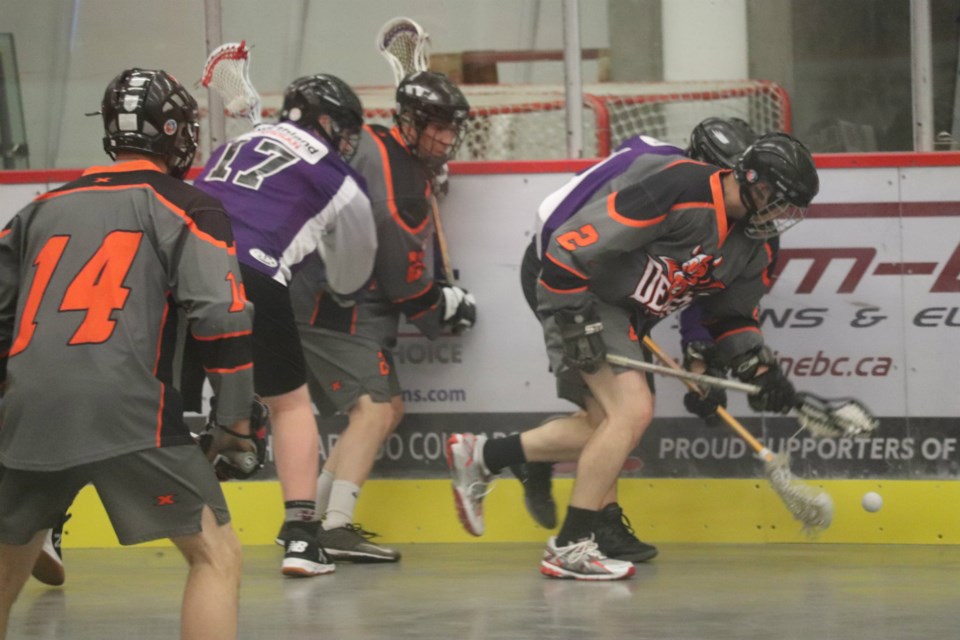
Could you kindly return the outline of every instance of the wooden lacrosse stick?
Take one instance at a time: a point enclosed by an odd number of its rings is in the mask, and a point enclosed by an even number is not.
[[[377,37],[377,48],[390,65],[394,75],[395,85],[399,85],[403,79],[414,72],[429,70],[429,35],[413,20],[403,17],[397,17],[384,24],[379,31]],[[446,238],[442,224],[437,201],[435,196],[432,192],[429,198],[444,277],[447,282],[453,284],[456,279],[456,272],[452,267]]]
[[[794,518],[802,523],[805,530],[812,532],[828,528],[831,522],[834,510],[833,502],[828,493],[805,484],[794,477],[789,468],[789,460],[786,454],[778,454],[765,447],[735,418],[723,406],[718,406],[717,413],[723,421],[751,446],[763,463],[769,483]],[[642,343],[671,371],[683,371],[682,366],[665,353],[649,336],[645,336]],[[640,361],[608,355],[607,360],[612,363],[643,371],[648,369],[636,366]],[[691,391],[701,393],[700,389],[692,380],[681,378]]]

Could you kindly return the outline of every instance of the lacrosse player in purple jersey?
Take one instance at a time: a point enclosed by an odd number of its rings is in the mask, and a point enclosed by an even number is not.
[[[0,445],[0,638],[5,637],[11,605],[34,566],[49,529],[55,526],[82,487],[91,482],[96,488],[122,545],[170,537],[190,566],[182,607],[181,638],[236,638],[241,551],[218,480],[183,420],[183,399],[174,384],[173,364],[180,317],[186,318],[188,331],[204,345],[200,356],[219,400],[219,427],[212,428],[209,454],[253,451],[249,417],[253,400],[252,307],[244,298],[231,227],[219,201],[182,182],[198,145],[198,114],[196,101],[174,78],[162,71],[132,69],[122,72],[106,87],[101,110],[105,130],[104,149],[117,163],[86,170],[81,178],[35,199],[0,232],[0,382],[2,386]]]
[[[325,417],[340,412],[349,416],[349,424],[333,448],[317,482],[317,509],[326,511],[321,541],[333,559],[363,562],[395,562],[401,557],[397,551],[371,541],[372,534],[353,521],[355,509],[362,487],[371,472],[378,449],[400,423],[404,413],[402,393],[392,357],[402,315],[430,339],[437,338],[444,330],[457,332],[469,329],[477,319],[474,298],[464,289],[439,278],[429,258],[429,246],[434,240],[435,227],[431,215],[431,180],[457,152],[470,106],[460,90],[443,74],[416,71],[398,84],[396,123],[393,127],[365,125],[352,166],[365,178],[377,223],[378,245],[374,277],[352,307],[344,307],[322,295],[318,296],[295,280],[292,290],[315,402]]]
[[[282,574],[293,576],[315,576],[335,570],[318,539],[321,528],[315,502],[315,488],[319,464],[319,436],[307,386],[307,373],[288,288],[296,270],[309,268],[308,286],[340,309],[371,276],[377,244],[375,223],[361,177],[345,162],[356,152],[363,116],[360,100],[347,84],[332,75],[318,74],[297,79],[286,88],[278,124],[262,125],[215,150],[195,185],[222,201],[230,217],[237,242],[237,252],[247,296],[255,307],[253,334],[256,390],[270,409],[273,432],[273,449],[285,507],[284,528],[287,532]]]
[[[741,378],[761,387],[748,398],[754,410],[784,412],[791,408],[795,392],[763,341],[754,312],[766,288],[764,279],[771,257],[766,241],[798,222],[820,186],[810,152],[791,136],[780,133],[759,137],[740,157],[733,172],[678,156],[643,155],[631,168],[636,172],[630,185],[587,203],[556,228],[543,246],[537,306],[560,396],[586,409],[590,433],[579,418],[561,418],[502,442],[468,434],[454,434],[447,443],[458,509],[465,528],[476,534],[482,533],[482,487],[492,479],[491,470],[529,460],[557,460],[578,451],[578,469],[568,512],[558,535],[548,541],[540,572],[552,577],[597,580],[619,579],[633,575],[633,564],[606,556],[597,546],[596,536],[601,526],[601,509],[613,490],[620,467],[653,418],[653,392],[646,375],[605,363],[606,354],[646,356],[639,342],[659,320],[706,295],[704,310],[721,359]]]

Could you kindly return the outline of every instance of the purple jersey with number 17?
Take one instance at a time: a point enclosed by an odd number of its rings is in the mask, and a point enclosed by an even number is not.
[[[318,254],[323,261],[329,286],[339,293],[349,293],[362,286],[371,272],[376,244],[375,227],[363,180],[327,144],[312,133],[289,123],[262,126],[225,144],[216,150],[195,183],[197,187],[219,199],[230,217],[236,242],[238,261],[285,285],[289,283],[294,270],[311,255]]]

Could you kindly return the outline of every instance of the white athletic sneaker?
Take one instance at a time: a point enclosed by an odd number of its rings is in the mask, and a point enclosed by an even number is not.
[[[541,562],[540,572],[547,577],[595,581],[620,580],[634,575],[635,569],[633,563],[609,558],[602,554],[592,536],[589,538],[560,547],[556,547],[556,537],[550,537]]]
[[[481,453],[487,437],[483,435],[464,434],[452,434],[447,440],[446,451],[448,466],[451,472],[454,497],[459,518],[466,531],[475,536],[481,536],[484,532],[483,499],[489,492],[489,485],[494,477],[485,469],[481,460]]]
[[[62,585],[65,581],[65,569],[62,557],[62,537],[65,522],[70,518],[71,514],[64,514],[55,527],[47,532],[41,551],[32,570],[32,574],[36,579],[45,584],[55,586]]]

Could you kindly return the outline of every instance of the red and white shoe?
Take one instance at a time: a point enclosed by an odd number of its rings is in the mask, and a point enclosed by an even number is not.
[[[561,547],[556,546],[556,537],[550,537],[541,564],[540,571],[543,575],[554,578],[594,581],[604,581],[624,579],[634,575],[635,568],[632,562],[608,558],[600,551],[592,536],[590,538],[571,543]]]
[[[459,519],[469,534],[480,537],[484,532],[483,498],[489,493],[489,486],[493,479],[493,475],[485,467],[482,460],[482,452],[487,436],[466,433],[450,435],[446,445],[446,456],[452,479],[453,492]]]

